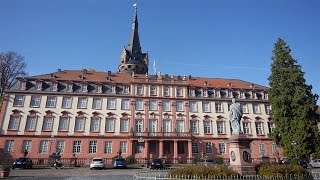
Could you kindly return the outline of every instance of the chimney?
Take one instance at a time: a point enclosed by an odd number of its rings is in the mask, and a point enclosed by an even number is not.
[[[191,77],[193,76],[189,75],[189,80],[193,78]]]
[[[108,71],[107,74],[107,80],[111,80],[111,71]]]

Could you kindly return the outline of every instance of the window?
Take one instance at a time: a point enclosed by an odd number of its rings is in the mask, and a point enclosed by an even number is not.
[[[52,83],[52,91],[56,92],[58,89],[58,83]]]
[[[36,122],[37,119],[36,118],[38,117],[34,116],[27,116],[27,120],[25,130],[28,131],[35,131],[36,129],[36,124],[37,120]]]
[[[101,109],[102,103],[102,99],[100,98],[93,98],[92,109]]]
[[[129,94],[130,90],[129,86],[124,86],[123,89],[123,94]]]
[[[88,92],[88,87],[87,89],[88,85],[86,84],[82,84],[82,92],[84,92],[84,93]]]
[[[136,100],[135,105],[135,109],[138,110],[143,110],[143,100]]]
[[[5,150],[4,148],[5,152],[9,153],[12,152],[13,152],[13,148],[14,142],[13,140],[6,140],[5,145]]]
[[[162,102],[163,110],[163,111],[167,112],[170,111],[170,103],[171,105],[170,101],[164,101]]]
[[[171,132],[171,121],[169,120],[163,120],[163,132],[165,132],[166,134],[164,135],[169,135],[167,133],[170,132]]]
[[[279,151],[279,150],[278,146],[274,143],[272,143],[272,153],[278,155]]]
[[[224,142],[220,142],[219,145],[219,153],[221,154],[225,154],[226,148],[225,143]]]
[[[257,122],[255,123],[256,125],[256,131],[257,135],[263,135],[263,131],[262,122]]]
[[[31,96],[30,107],[40,107],[41,97],[42,96]]]
[[[105,131],[108,132],[114,132],[114,122],[115,120],[111,118],[107,118],[109,119],[106,119],[105,127]]]
[[[36,87],[37,85],[37,90],[42,90],[42,82],[37,82]]]
[[[40,144],[39,153],[47,153],[48,151],[48,147],[49,141],[43,140],[44,141],[40,141]]]
[[[89,144],[89,153],[96,153],[97,151],[97,141],[90,141]]]
[[[73,144],[73,153],[80,153],[81,151],[81,141],[74,141]]]
[[[96,85],[96,93],[102,93],[102,85]]]
[[[181,87],[177,87],[176,90],[176,96],[179,97],[183,96],[183,89]]]
[[[206,153],[212,153],[212,143],[207,142],[205,148],[206,146]]]
[[[69,117],[60,117],[59,124],[59,131],[68,131],[69,123]]]
[[[203,97],[208,97],[208,91],[209,90],[205,89],[203,91]]]
[[[128,120],[126,119],[120,119],[120,132],[128,132]]]
[[[268,155],[266,153],[265,144],[264,143],[260,143],[259,146],[259,150],[260,156],[264,157]]]
[[[184,107],[183,109],[184,105],[183,101],[177,101],[176,106],[176,111],[180,112],[184,111]]]
[[[120,141],[120,149],[121,153],[126,154],[127,152],[127,142],[125,141]]]
[[[203,121],[204,127],[204,133],[206,134],[210,134],[211,132],[211,121]]]
[[[90,131],[93,132],[99,132],[100,123],[98,122],[100,122],[100,118],[91,118]]]
[[[259,104],[253,104],[253,113],[258,114],[260,114],[260,109]]]
[[[87,98],[85,97],[79,97],[78,100],[77,108],[81,109],[86,108],[87,104]]]
[[[28,82],[24,81],[21,81],[20,83],[21,87],[20,85],[20,90],[26,90],[26,83]]]
[[[25,150],[29,152],[31,151],[31,145],[32,141],[28,140],[24,140],[23,143],[22,147],[22,151],[20,152],[24,152]]]
[[[75,122],[75,131],[84,131],[84,127],[85,119],[84,117],[76,117]]]
[[[149,110],[152,111],[157,111],[158,109],[157,101],[155,100],[150,100],[149,105]]]
[[[143,144],[138,142],[136,145],[136,153],[142,153],[143,148]]]
[[[222,103],[215,103],[215,108],[216,112],[223,112]]]
[[[204,110],[202,111],[207,113],[211,112],[210,107],[210,103],[208,102],[203,102],[202,105],[203,109]]]
[[[157,87],[155,86],[150,86],[150,95],[155,96],[157,95]]]
[[[142,119],[136,119],[135,124],[135,132],[142,132],[143,130],[143,124]]]
[[[53,117],[44,117],[42,130],[45,131],[51,131],[52,130],[53,122]]]
[[[273,132],[275,127],[274,128],[274,123],[272,122],[268,122],[268,127],[269,133],[272,133]]]
[[[116,100],[114,99],[107,99],[107,109],[116,109]]]
[[[48,107],[51,108],[49,107],[54,108],[56,105],[56,97],[54,96],[48,96],[47,98],[46,107]]]
[[[197,102],[190,102],[190,112],[198,112],[197,107]]]
[[[113,85],[111,87],[111,93],[116,94],[116,87],[117,86]]]
[[[68,83],[67,86],[67,92],[72,92],[73,90],[73,83]]]
[[[271,106],[269,105],[265,105],[265,110],[266,114],[268,114],[269,115],[271,111]]]
[[[177,122],[176,129],[178,133],[180,133],[184,132],[184,121],[180,120],[177,120]]]
[[[112,141],[105,141],[104,152],[104,153],[109,154],[113,153],[112,152]]]
[[[56,150],[60,150],[61,154],[62,153],[64,152],[65,142],[66,141],[60,140],[57,141]]]
[[[195,89],[190,89],[189,92],[189,96],[191,97],[195,97],[196,93],[195,95]]]
[[[13,106],[22,107],[24,106],[24,96],[22,95],[16,95],[14,99],[14,101]]]
[[[241,104],[242,112],[245,113],[249,113],[248,106],[247,104]]]
[[[225,133],[224,130],[224,122],[222,121],[217,121],[217,130],[218,134],[224,134]]]
[[[130,100],[128,99],[122,99],[121,104],[121,109],[124,110],[129,110],[130,108]]]
[[[191,120],[190,123],[190,127],[191,133],[198,133],[198,124],[197,120]]]
[[[142,85],[138,85],[136,88],[136,91],[137,89],[136,95],[143,95],[144,93],[143,92],[144,90]]]
[[[20,120],[20,116],[11,116],[10,118],[8,130],[18,130],[19,128]]]
[[[192,142],[192,153],[195,154],[199,153],[199,147],[197,142]]]
[[[243,122],[243,133],[246,134],[250,134],[250,131],[249,122]]]
[[[149,122],[149,129],[148,129],[150,133],[149,134],[150,136],[154,136],[157,135],[153,132],[157,132],[157,120],[155,119],[150,119]]]
[[[70,97],[63,97],[62,106],[62,108],[71,108],[72,106],[72,98]]]
[[[170,88],[168,87],[163,87],[163,96],[170,96]]]

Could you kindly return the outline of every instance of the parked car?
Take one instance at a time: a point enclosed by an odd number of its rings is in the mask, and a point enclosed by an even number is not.
[[[116,158],[114,161],[113,166],[113,168],[126,168],[126,163],[125,159],[120,158]]]
[[[149,164],[150,169],[160,169],[164,168],[164,165],[162,160],[160,159],[152,159],[150,162],[150,166]]]
[[[197,165],[201,165],[208,166],[215,164],[214,160],[212,159],[207,159],[203,160],[199,161],[201,162],[197,162]]]
[[[304,168],[306,168],[304,169],[308,168],[309,164],[309,160],[306,158],[301,158],[300,160],[299,158],[298,164]]]
[[[31,159],[30,158],[22,157],[17,159],[13,162],[12,169],[19,168],[25,168],[23,169],[28,168],[32,168],[33,164]]]
[[[96,168],[103,169],[105,168],[105,164],[102,158],[93,158],[90,164],[90,168],[91,170]]]
[[[320,159],[315,159],[309,162],[309,167],[314,168],[319,168],[320,166]]]

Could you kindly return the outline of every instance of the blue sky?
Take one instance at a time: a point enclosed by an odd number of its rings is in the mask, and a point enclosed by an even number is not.
[[[142,50],[149,52],[150,61],[149,74],[154,74],[152,64],[155,59],[157,69],[164,74],[183,75],[240,79],[267,86],[270,73],[270,67],[273,46],[279,36],[287,41],[292,50],[292,54],[302,66],[308,84],[313,85],[313,93],[320,94],[320,34],[320,1],[314,0],[305,1],[289,0],[241,0],[138,0],[138,13],[140,38]],[[131,28],[135,0],[25,0],[0,0],[0,51],[6,51],[13,50],[23,55],[28,65],[27,70],[30,75],[35,75],[54,72],[59,68],[64,69],[71,69],[92,68],[103,71],[117,71],[123,46],[127,44]]]

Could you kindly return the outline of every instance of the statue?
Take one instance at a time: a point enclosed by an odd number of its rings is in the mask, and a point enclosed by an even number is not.
[[[229,118],[229,119],[231,123],[231,127],[233,132],[231,133],[235,134],[239,134],[242,133],[241,130],[240,126],[240,122],[242,117],[242,109],[239,103],[236,103],[234,97],[232,100],[232,104],[230,105]]]

